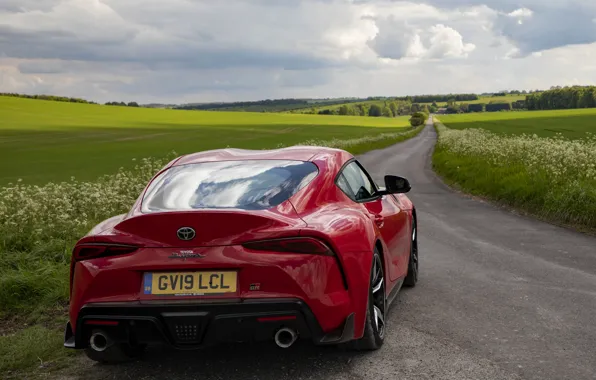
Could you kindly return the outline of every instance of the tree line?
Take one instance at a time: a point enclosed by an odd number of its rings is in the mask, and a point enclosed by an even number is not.
[[[85,99],[70,97],[59,96],[49,95],[32,95],[13,93],[0,93],[0,96],[5,96],[22,98],[33,99],[52,101],[69,102],[73,103],[96,104],[98,104],[94,102],[85,100]]]
[[[221,102],[209,103],[197,103],[185,104],[174,107],[175,109],[192,110],[248,111],[253,112],[275,112],[294,111],[308,109],[315,106],[328,106],[351,102],[362,101],[366,99],[338,98],[312,99],[304,99],[288,98],[286,99],[270,99],[255,101]]]
[[[273,100],[269,99],[258,101],[229,102],[215,103],[193,104],[186,104],[175,107],[176,109],[193,110],[215,110],[225,108],[244,108],[254,106],[271,107],[289,105],[300,105],[305,108],[309,106],[308,101],[304,99],[297,99],[290,98],[286,99],[275,99]]]
[[[522,110],[526,109],[526,101],[522,100],[520,100],[513,102],[506,102],[492,101],[488,103],[476,103],[472,104],[466,103],[460,103],[450,102],[446,108],[446,113],[449,114],[465,113],[484,112],[496,112],[503,111]]]
[[[121,106],[136,107],[140,107],[138,103],[136,102],[131,102],[127,103],[123,102],[106,102],[105,105],[110,106]]]
[[[436,112],[438,108],[435,102],[433,105],[413,103],[413,104],[408,101],[402,101],[398,100],[390,101],[387,100],[383,102],[350,104],[344,104],[336,108],[330,108],[320,109],[312,108],[308,113],[312,114],[327,115],[363,116],[374,117],[395,117],[405,115],[410,115],[417,112]]]
[[[460,102],[465,101],[471,101],[478,100],[479,96],[475,94],[445,94],[441,95],[429,95],[409,96],[397,98],[399,100],[408,101],[412,103],[420,103],[447,102],[451,100]]]
[[[543,110],[566,109],[589,108],[596,108],[596,86],[575,86],[571,87],[556,87],[546,91],[529,95],[526,98],[527,110]]]

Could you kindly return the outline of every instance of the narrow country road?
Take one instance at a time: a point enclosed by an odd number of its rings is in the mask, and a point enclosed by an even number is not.
[[[418,209],[421,264],[421,279],[416,288],[403,290],[388,319],[388,335],[382,350],[364,354],[344,352],[332,347],[316,347],[302,343],[288,350],[280,350],[270,344],[224,346],[208,351],[182,352],[151,350],[142,361],[120,366],[94,365],[82,358],[78,376],[87,379],[223,379],[227,380],[244,379],[475,379],[587,379],[596,379],[596,239],[511,213],[447,189],[430,169],[430,156],[437,137],[430,123],[418,137],[382,150],[371,152],[358,157],[381,184],[385,173],[406,176],[413,184],[411,196]]]

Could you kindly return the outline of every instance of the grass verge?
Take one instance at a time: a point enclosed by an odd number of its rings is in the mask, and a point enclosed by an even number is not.
[[[92,182],[69,181],[38,186],[18,184],[0,189],[0,319],[0,371],[11,372],[16,378],[22,374],[42,374],[68,364],[68,360],[74,353],[63,348],[63,329],[68,298],[70,251],[75,241],[100,221],[127,211],[152,175],[168,162],[169,158],[140,160],[133,169],[126,170],[122,169],[116,174],[103,176]],[[304,141],[299,145],[327,146],[344,149],[356,154],[375,149],[380,149],[415,136],[422,130],[423,126],[400,131],[347,139],[315,140]]]
[[[433,169],[450,185],[474,195],[489,199],[552,223],[571,227],[587,232],[596,232],[596,140],[588,136],[582,140],[567,140],[563,138],[543,138],[527,136],[500,135],[477,129],[463,130],[455,130],[447,128],[439,123],[435,123],[439,137],[433,157]]]
[[[23,371],[29,372],[33,369],[38,370],[38,377],[45,377],[42,375],[50,370],[54,370],[62,368],[68,364],[68,359],[74,357],[75,352],[61,348],[63,341],[63,332],[54,329],[36,325],[6,335],[0,336],[0,372],[8,378],[23,378]]]

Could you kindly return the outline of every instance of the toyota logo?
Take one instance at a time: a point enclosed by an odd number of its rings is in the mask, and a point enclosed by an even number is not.
[[[178,228],[177,235],[180,240],[188,241],[193,239],[196,235],[195,231],[193,228],[187,227],[183,227],[179,229]]]

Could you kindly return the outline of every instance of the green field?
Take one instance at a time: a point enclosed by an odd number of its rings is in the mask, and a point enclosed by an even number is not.
[[[499,133],[518,134],[535,134],[541,137],[553,136],[559,133],[568,138],[577,139],[586,137],[586,132],[596,133],[596,109],[576,109],[572,110],[538,111],[503,112],[485,113],[476,113],[452,115],[443,115],[439,116],[440,121],[450,128],[457,129],[480,128]]]
[[[455,103],[480,104],[487,104],[491,102],[502,103],[511,103],[520,100],[526,100],[526,95],[507,95],[505,96],[485,97],[481,97],[477,100],[465,101],[458,101]],[[364,100],[356,102],[344,103],[328,106],[320,106],[312,105],[318,110],[325,110],[323,109],[335,110],[339,109],[343,104],[348,105],[365,104],[370,107],[373,103],[382,107],[387,103],[395,100],[392,99],[387,99],[385,100]],[[287,111],[285,112],[306,113],[311,111],[311,107],[307,108],[303,108],[292,111]],[[447,107],[447,102],[437,102],[438,107]],[[431,105],[433,102],[422,102],[421,104]]]
[[[291,145],[311,139],[327,140],[335,138],[348,139],[399,131],[408,126],[408,118],[380,118],[286,114],[191,111],[185,111],[88,105],[4,97],[0,97],[0,184],[18,181],[40,184],[50,181],[68,180],[72,176],[85,180],[93,179],[102,174],[114,173],[119,167],[131,167],[136,159],[147,157],[163,157],[173,150],[181,154],[211,149],[230,147],[251,149],[274,148],[280,144]]]
[[[482,104],[487,104],[491,102],[500,103],[510,103],[515,102],[519,100],[525,100],[527,96],[523,95],[507,95],[505,96],[481,97],[477,100],[465,101],[459,101],[455,103],[479,104],[484,103]],[[440,107],[447,106],[447,102],[436,102]],[[425,103],[427,104],[433,104],[432,103]]]

